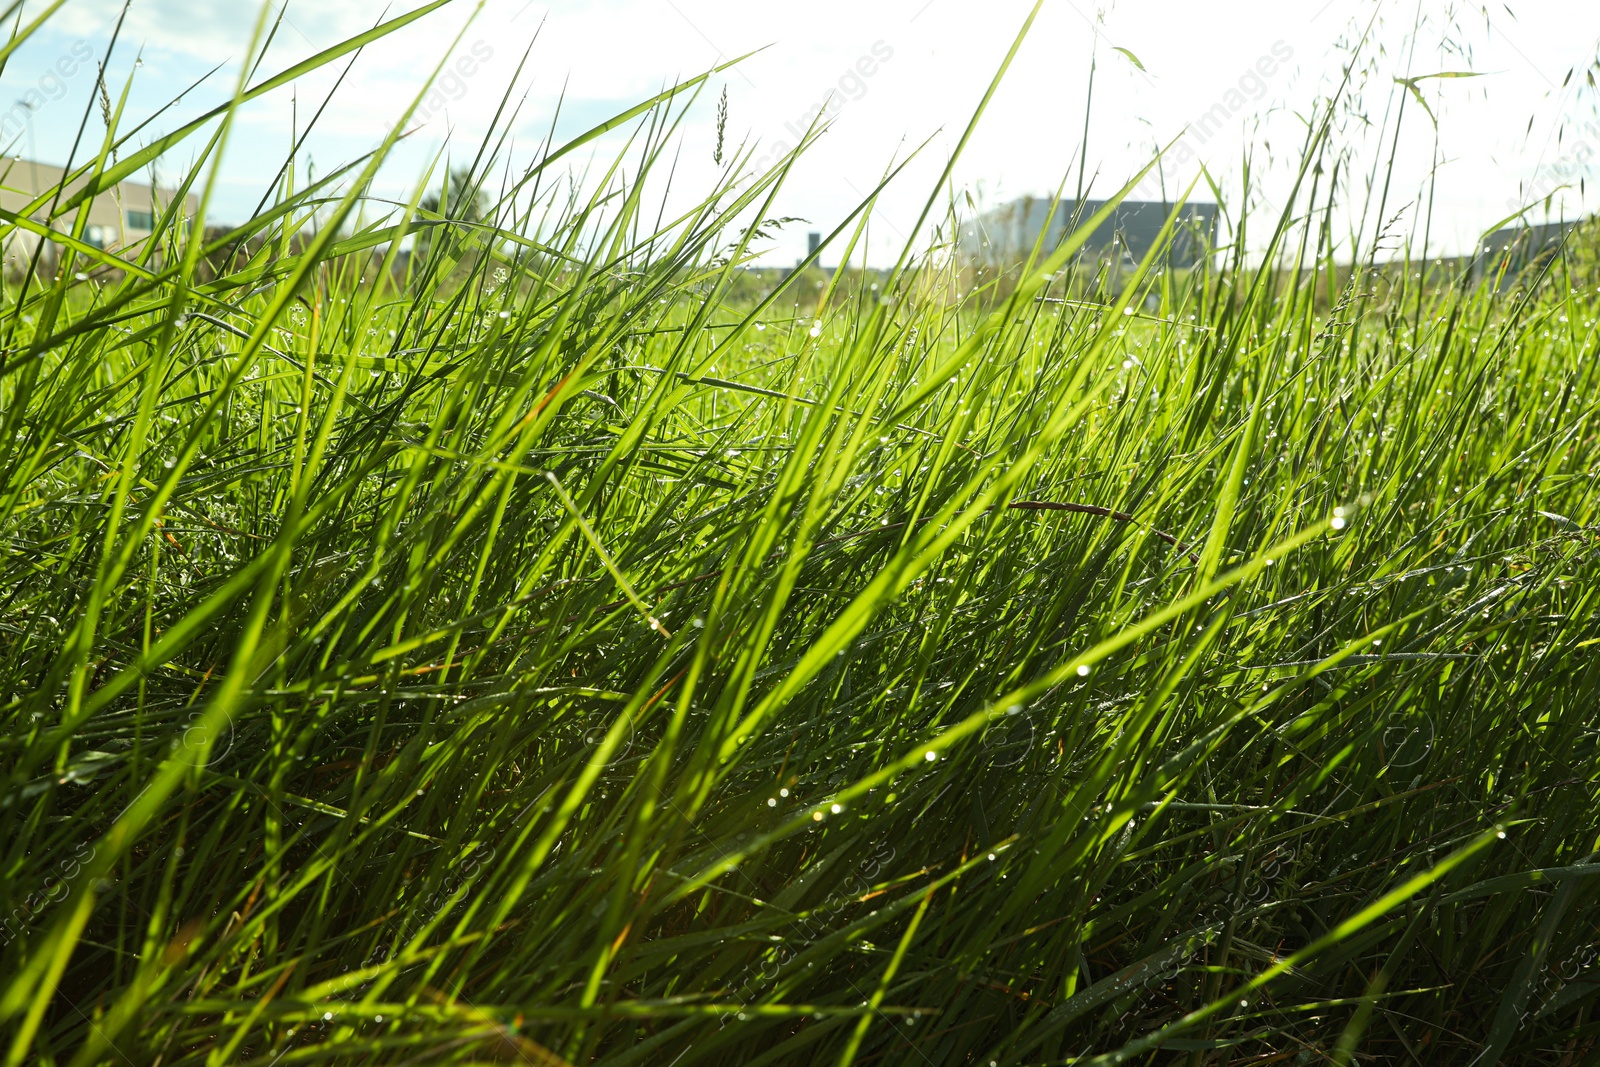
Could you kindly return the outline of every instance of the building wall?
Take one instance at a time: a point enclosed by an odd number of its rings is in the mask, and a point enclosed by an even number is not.
[[[123,182],[91,200],[85,234],[89,243],[110,249],[127,247],[150,235],[153,219],[170,206],[173,193],[136,182]],[[66,177],[62,168],[22,159],[0,161],[0,208],[19,213],[43,193],[55,189]],[[25,269],[39,243],[38,235],[0,223],[6,268]],[[186,197],[185,214],[192,217],[199,207],[196,196]],[[67,195],[83,187],[86,179],[80,178],[66,186]],[[75,215],[56,220],[56,229],[71,227]],[[42,258],[53,269],[53,242]]]
[[[1105,206],[1105,200],[1087,200],[1079,213],[1077,200],[1060,200],[1051,215],[1052,199],[1025,197],[1002,206],[969,222],[962,232],[960,246],[968,259],[1002,267],[1025,261],[1042,233],[1044,255],[1055,250],[1072,229],[1075,214],[1080,226]],[[1084,246],[1086,259],[1098,252],[1102,258],[1116,250],[1114,260],[1141,260],[1149,253],[1175,205],[1152,201],[1123,201],[1108,219],[1096,227]],[[1185,268],[1197,265],[1216,241],[1218,212],[1215,203],[1186,203],[1179,212],[1168,263],[1174,267]]]
[[[1561,247],[1568,233],[1581,223],[1575,221],[1558,221],[1502,228],[1488,235],[1481,243],[1473,263],[1473,275],[1475,282],[1498,277],[1498,289],[1509,288],[1521,273],[1544,257],[1555,254]]]

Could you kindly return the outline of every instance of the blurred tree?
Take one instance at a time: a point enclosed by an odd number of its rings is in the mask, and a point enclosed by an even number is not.
[[[484,223],[490,216],[490,198],[468,166],[449,168],[440,189],[425,193],[419,204],[422,219],[433,223],[439,216],[446,220],[474,223]],[[441,227],[428,224],[418,235],[418,250],[425,256],[432,243],[433,232]]]
[[[483,222],[489,215],[489,195],[481,187],[469,167],[461,166],[449,169],[441,189],[426,193],[419,203],[424,211],[441,214],[446,218],[470,222]],[[446,206],[441,212],[441,204]]]

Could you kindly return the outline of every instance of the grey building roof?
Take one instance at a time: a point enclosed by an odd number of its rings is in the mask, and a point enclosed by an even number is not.
[[[1473,276],[1477,279],[1493,276],[1501,277],[1501,287],[1509,285],[1513,278],[1542,257],[1558,251],[1569,232],[1579,225],[1581,219],[1512,226],[1494,231],[1482,239],[1472,263]]]
[[[1045,232],[1044,253],[1054,250],[1074,226],[1074,216],[1081,225],[1107,204],[1104,200],[1084,200],[1080,213],[1076,199],[1060,199],[1051,215],[1052,199],[1023,197],[981,215],[964,225],[959,247],[967,258],[1003,266],[1022,261],[1033,248],[1041,233]],[[1217,204],[1188,202],[1179,209],[1169,202],[1124,200],[1096,229],[1085,244],[1085,251],[1105,254],[1115,245],[1136,261],[1144,258],[1175,209],[1178,215],[1169,262],[1174,267],[1193,267],[1215,243],[1218,220]]]

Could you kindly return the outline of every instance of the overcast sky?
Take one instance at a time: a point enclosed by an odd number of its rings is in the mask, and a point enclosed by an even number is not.
[[[813,0],[805,5],[693,0],[501,0],[460,0],[363,53],[325,115],[309,152],[321,171],[371,148],[446,55],[471,71],[439,86],[425,128],[393,156],[381,185],[402,195],[447,140],[458,154],[474,150],[531,44],[517,98],[512,165],[530,160],[564,94],[558,139],[586,128],[672,83],[742,53],[765,49],[713,81],[685,126],[675,185],[686,194],[714,181],[715,99],[727,86],[730,140],[758,145],[757,158],[790,144],[815,109],[834,99],[832,128],[794,173],[777,211],[809,220],[772,246],[773,262],[791,261],[804,246],[804,230],[836,226],[893,161],[932,138],[874,215],[872,259],[895,253],[1032,4],[1029,0]],[[1226,189],[1238,188],[1242,152],[1254,145],[1269,201],[1281,196],[1313,102],[1337,80],[1353,30],[1373,18],[1374,0],[1239,0],[1226,5],[1130,0],[1098,7],[1078,0],[1049,0],[956,172],[957,188],[985,205],[1076,184],[1091,55],[1097,62],[1087,165],[1097,194],[1109,193],[1187,128],[1164,171],[1171,188],[1184,186],[1206,165]],[[1417,203],[1437,151],[1432,251],[1461,251],[1521,197],[1595,176],[1587,160],[1600,157],[1600,132],[1587,79],[1600,40],[1600,4],[1570,0],[1519,0],[1451,26],[1443,0],[1420,0],[1425,28],[1407,43],[1417,6],[1382,0],[1360,98],[1377,124],[1399,77],[1468,70],[1482,76],[1416,82],[1439,125],[1414,100],[1408,105],[1387,216]],[[128,114],[143,119],[213,65],[222,68],[150,129],[166,130],[230,95],[258,8],[242,0],[135,0],[109,71],[112,96],[133,75]],[[103,55],[122,0],[69,0],[49,25],[10,57],[0,81],[0,112],[33,93],[32,127],[12,141],[12,152],[62,164],[94,90],[93,64],[65,78],[50,73],[59,59],[85,47]],[[236,221],[249,214],[288,147],[296,97],[302,121],[332,85],[328,69],[243,114],[212,207],[213,221]],[[262,71],[274,72],[371,24],[377,6],[355,0],[306,0],[290,9]],[[1364,168],[1381,161],[1376,137],[1356,124],[1338,135]],[[1393,230],[1422,242],[1417,216],[1402,213]],[[1576,187],[1556,207],[1569,218],[1586,210]],[[603,160],[620,142],[613,136],[594,151]],[[96,108],[86,129],[92,139],[102,134]],[[167,169],[176,172],[190,156],[180,148]]]

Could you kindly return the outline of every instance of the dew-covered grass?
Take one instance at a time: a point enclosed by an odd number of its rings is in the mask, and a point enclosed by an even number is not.
[[[113,254],[81,246],[56,281],[8,282],[0,360],[0,855],[0,1028],[11,1063],[288,1064],[521,1062],[537,1064],[1577,1063],[1595,1051],[1599,630],[1596,406],[1600,279],[1584,240],[1500,284],[1432,264],[1335,265],[1319,215],[1331,197],[1313,150],[1265,268],[1220,254],[1213,269],[1171,274],[1153,256],[1123,289],[1066,277],[1068,249],[988,286],[934,248],[892,270],[751,281],[741,226],[777,215],[784,170],[722,185],[685,216],[658,220],[647,191],[665,179],[690,84],[628,117],[636,133],[609,180],[574,187],[564,168],[592,137],[514,159],[493,139],[465,175],[482,193],[475,223],[413,206],[381,220],[360,194],[383,153],[306,189],[282,180],[273,209],[208,245],[171,215],[148,246]],[[143,164],[133,142],[88,163],[107,183]],[[866,204],[826,246],[837,262],[862,238]],[[66,236],[78,219],[70,197],[39,213]]]

